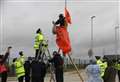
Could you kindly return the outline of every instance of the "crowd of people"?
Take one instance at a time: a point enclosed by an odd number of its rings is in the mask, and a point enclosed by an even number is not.
[[[50,63],[54,64],[54,70],[55,74],[56,82],[63,82],[63,65],[64,63],[62,58],[60,54],[56,51],[53,52],[53,58],[49,59],[48,62],[49,63],[44,63],[46,62],[39,60],[40,61],[36,61],[36,59],[31,59],[33,58],[29,57],[28,58],[26,61],[24,57],[25,56],[23,52],[21,51],[20,50],[19,55],[21,57],[15,58],[13,60],[13,64],[15,69],[16,75],[18,79],[18,82],[24,82],[24,78],[25,80],[25,82],[44,82],[44,79],[47,72],[47,68],[48,69],[50,65],[49,65]],[[1,82],[7,82],[7,77],[8,71],[7,67],[5,63],[8,58],[8,55],[9,57],[11,47],[8,47],[8,48],[4,56],[2,55],[0,55],[0,70],[1,78]]]
[[[96,59],[94,59],[90,60],[90,64],[86,67],[86,72],[88,76],[88,78],[86,82],[116,82],[116,75],[118,75],[119,82],[120,82],[120,73],[119,75],[120,69],[120,64],[119,60],[104,58],[102,60],[100,56],[96,56]]]
[[[25,61],[25,56],[22,50],[21,52],[20,50],[19,55],[21,57],[15,58],[13,60],[13,64],[15,69],[16,75],[18,79],[18,82],[23,82],[23,81],[25,77],[25,82],[44,82],[44,79],[46,74],[47,68],[49,68],[50,64],[49,66],[50,62],[54,67],[54,69],[56,80],[56,82],[63,82],[63,65],[64,63],[62,58],[60,54],[56,51],[53,52],[53,58],[49,58],[47,61],[47,63],[44,62],[43,58],[45,54],[45,50],[44,48],[48,49],[47,48],[48,44],[44,42],[45,39],[42,32],[40,28],[36,31],[35,41],[34,44],[35,54],[35,58],[33,59],[29,58],[26,60]],[[0,55],[0,67],[1,81],[3,82],[7,82],[7,76],[8,70],[6,65],[5,64],[7,61],[8,57],[10,53],[10,49],[13,47],[8,47],[7,51],[6,51],[5,55]],[[65,26],[65,17],[61,14],[60,13],[59,18],[55,23],[54,21],[54,26],[56,25]]]

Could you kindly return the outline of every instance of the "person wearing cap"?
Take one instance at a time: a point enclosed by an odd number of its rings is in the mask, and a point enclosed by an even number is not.
[[[102,78],[104,77],[104,73],[106,68],[107,68],[107,64],[104,60],[104,62],[102,61],[100,56],[95,56],[97,61],[96,62],[98,66],[99,64],[100,70],[100,74]]]
[[[40,49],[40,48],[44,39],[44,37],[40,28],[36,31],[35,42],[34,41],[35,54],[35,59],[43,52],[38,50]]]
[[[101,76],[104,80],[104,74],[107,67],[108,67],[107,60],[104,56],[102,62],[100,65],[101,72]]]
[[[1,82],[7,82],[7,78],[8,74],[7,75],[8,71],[8,67],[5,65],[7,58],[8,60],[8,56],[10,55],[10,49],[13,47],[8,47],[6,52],[5,55],[0,55],[0,70],[1,78]]]
[[[63,73],[63,66],[64,62],[63,59],[60,54],[56,51],[54,51],[53,54],[53,58],[48,61],[52,63],[53,63],[53,64],[55,68],[55,72],[56,82],[64,82]]]
[[[86,67],[86,71],[88,78],[86,82],[103,82],[101,77],[100,74],[100,69],[99,65],[96,64],[96,60],[95,59],[91,59],[93,60],[90,60],[90,64]]]
[[[15,68],[15,70],[18,80],[18,82],[23,82],[25,75],[25,73],[24,64],[22,60],[18,58],[14,58],[13,60],[13,64]]]
[[[25,63],[25,59],[23,51],[20,51],[19,54],[20,57],[18,58],[22,61],[23,65]]]

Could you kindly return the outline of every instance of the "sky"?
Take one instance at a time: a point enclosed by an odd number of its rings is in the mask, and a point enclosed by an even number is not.
[[[1,21],[0,26],[0,53],[4,53],[6,47],[11,46],[13,47],[11,57],[15,57],[18,56],[18,52],[23,50],[27,57],[28,56],[34,56],[35,51],[33,47],[34,43],[35,33],[38,28],[41,28],[46,39],[49,40],[49,47],[51,54],[54,50],[58,49],[55,42],[55,35],[52,34],[52,27],[53,27],[52,23],[53,19],[55,21],[57,20],[60,13],[64,13],[65,0],[64,2],[64,0],[1,0],[0,3],[0,17]],[[72,51],[73,57],[85,58],[88,57],[88,49],[90,48],[91,34],[91,18],[92,16],[96,16],[93,20],[93,40],[94,46],[93,51],[94,49],[94,55],[98,55],[109,54],[114,54],[115,52],[115,27],[120,23],[119,19],[120,19],[119,13],[120,14],[119,8],[120,6],[120,1],[118,0],[67,0],[67,8],[69,11],[71,15],[72,21],[72,23],[68,28],[69,33],[72,47]],[[118,34],[119,33],[119,29],[118,28],[117,33]],[[119,48],[118,51],[120,50]]]

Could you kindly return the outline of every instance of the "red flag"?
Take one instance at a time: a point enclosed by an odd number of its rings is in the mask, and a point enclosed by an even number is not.
[[[56,29],[56,40],[57,46],[63,51],[63,55],[64,53],[65,55],[71,51],[71,47],[69,37],[69,35],[66,28],[65,27],[61,27],[57,26]]]
[[[67,23],[71,24],[71,17],[69,12],[65,6],[65,18],[67,22]]]

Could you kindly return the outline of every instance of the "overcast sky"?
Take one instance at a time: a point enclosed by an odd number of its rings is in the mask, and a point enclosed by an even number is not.
[[[33,49],[35,33],[38,28],[41,28],[45,36],[49,41],[49,45],[50,51],[57,50],[56,44],[55,41],[55,36],[51,33],[52,27],[52,23],[50,22],[57,20],[58,16],[60,13],[64,13],[64,0],[5,0],[3,1],[1,0],[1,7],[0,5],[1,11],[1,16],[0,37],[0,53],[4,52],[6,47],[10,45],[13,46],[12,55],[12,56],[16,56],[18,55],[18,51],[23,50],[26,55],[31,56],[29,55],[34,56],[34,49]],[[90,20],[91,16],[96,16],[93,21],[94,22],[93,26],[94,42],[94,55],[102,55],[104,49],[104,54],[109,54],[114,53],[115,37],[115,26],[119,23],[120,25],[119,18],[120,20],[119,13],[120,2],[117,0],[67,0],[67,7],[71,15],[72,19],[72,23],[73,24],[69,25],[68,29],[70,36],[72,46],[73,56],[78,57],[87,57],[88,50],[90,47],[91,22]]]

